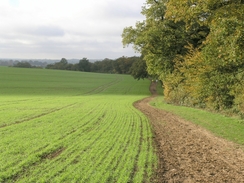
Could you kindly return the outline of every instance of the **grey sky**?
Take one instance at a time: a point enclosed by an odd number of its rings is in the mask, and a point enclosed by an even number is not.
[[[81,58],[86,57],[91,59],[116,58],[123,56],[130,56],[137,55],[132,48],[123,48],[121,41],[121,35],[124,27],[128,26],[135,25],[136,21],[142,21],[144,18],[140,13],[145,0],[92,0],[4,0],[0,0],[0,58],[20,58],[33,59],[38,58],[59,59],[63,57],[68,58]]]

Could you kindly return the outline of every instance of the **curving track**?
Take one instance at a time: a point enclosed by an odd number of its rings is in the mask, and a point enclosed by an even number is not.
[[[155,83],[152,83],[150,89],[153,96],[134,103],[134,106],[147,115],[154,129],[156,145],[158,150],[159,162],[159,167],[158,167],[154,182],[209,182],[221,183],[224,182],[234,182],[239,183],[244,182],[244,152],[242,148],[237,145],[215,136],[209,132],[190,122],[184,120],[173,114],[153,107],[148,104],[155,95],[156,94]]]

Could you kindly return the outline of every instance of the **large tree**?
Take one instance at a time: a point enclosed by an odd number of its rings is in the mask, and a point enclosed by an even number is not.
[[[84,58],[80,60],[78,64],[79,70],[82,71],[86,72],[90,72],[91,64],[87,58]]]
[[[167,74],[171,73],[174,67],[174,63],[173,61],[177,54],[185,54],[186,50],[184,47],[187,43],[184,22],[176,22],[166,19],[165,18],[166,9],[166,5],[167,0],[162,0],[156,1],[152,0],[148,0],[146,4],[143,8],[142,13],[146,17],[146,21],[138,22],[136,23],[135,27],[130,26],[125,28],[122,35],[124,47],[129,44],[133,44],[135,50],[140,52],[144,57],[143,59],[146,61],[148,73],[151,75],[157,75],[162,81],[166,76]]]
[[[186,0],[147,0],[145,5],[142,10],[142,14],[145,15],[145,20],[141,22],[137,22],[135,27],[128,27],[124,29],[122,36],[124,45],[133,44],[135,50],[140,52],[144,56],[149,74],[156,75],[163,81],[165,89],[165,99],[175,103],[187,105],[195,105],[220,110],[228,108],[235,108],[244,114],[244,93],[242,89],[244,85],[243,81],[244,77],[244,0],[196,0],[192,1]]]
[[[177,96],[184,96],[185,101],[180,101],[188,104],[194,101],[201,103],[210,108],[220,110],[233,107],[240,106],[240,98],[243,97],[243,93],[237,88],[243,87],[243,82],[242,82],[244,67],[244,55],[243,51],[244,47],[244,17],[244,6],[242,1],[234,0],[233,1],[227,0],[224,1],[210,0],[205,1],[199,0],[192,2],[184,0],[180,1],[172,0],[168,3],[168,10],[165,16],[175,21],[185,21],[186,25],[187,31],[197,24],[208,28],[210,31],[205,41],[201,43],[201,49],[193,51],[187,57],[183,58],[177,75],[184,79],[179,80],[177,87],[173,87],[169,80],[168,83],[171,89],[168,93],[169,94],[168,98],[172,100]],[[192,78],[197,78],[198,83],[197,85],[193,82]],[[174,94],[177,90],[182,92]]]

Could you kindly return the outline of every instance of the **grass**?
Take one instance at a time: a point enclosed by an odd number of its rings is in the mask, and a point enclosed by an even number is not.
[[[150,103],[150,104],[158,108],[175,113],[185,119],[203,127],[218,136],[229,140],[241,145],[244,145],[244,121],[240,119],[231,117],[227,117],[223,115],[215,113],[213,113],[199,109],[181,106],[176,106],[165,103],[163,97],[161,96],[156,98]]]
[[[0,67],[0,182],[124,182],[150,182],[154,169],[157,165],[157,158],[152,143],[152,136],[151,127],[146,117],[132,106],[133,102],[149,95],[149,81],[136,81],[129,75],[101,74],[53,70]]]

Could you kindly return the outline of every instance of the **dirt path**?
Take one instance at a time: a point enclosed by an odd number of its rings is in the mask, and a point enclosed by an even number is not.
[[[156,95],[156,83],[152,83],[150,90],[153,95],[135,103],[134,106],[147,115],[153,127],[155,135],[155,141],[157,146],[159,161],[159,167],[157,170],[157,175],[153,181],[162,183],[165,182],[182,182],[186,183],[195,182],[201,182],[211,183],[209,182],[220,183],[226,182],[235,183],[244,183],[244,153],[243,149],[232,143],[220,138],[216,137],[204,129],[192,123],[182,119],[171,113],[154,108],[148,104]]]

